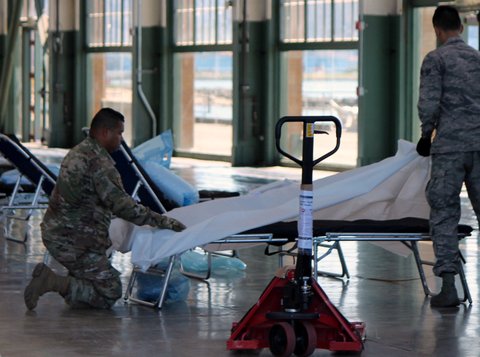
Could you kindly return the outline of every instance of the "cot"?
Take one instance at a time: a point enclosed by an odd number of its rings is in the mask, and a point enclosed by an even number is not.
[[[422,259],[418,246],[418,242],[431,242],[428,219],[410,217],[399,219],[378,221],[366,219],[350,221],[344,220],[313,220],[313,250],[314,256],[313,263],[315,280],[320,275],[332,277],[350,278],[346,261],[341,246],[341,241],[372,242],[399,242],[410,250],[413,255],[423,290],[426,296],[434,295],[429,288],[423,266],[433,266],[434,262]],[[256,234],[269,231],[273,238],[286,238],[290,241],[296,237],[297,233],[296,222],[281,222],[247,231],[250,234]],[[316,264],[334,251],[337,251],[341,272],[323,271],[318,271]],[[461,252],[460,254],[461,262],[459,276],[464,295],[462,300],[473,303],[463,268],[466,262]],[[469,225],[459,224],[458,229],[458,239],[460,240],[470,236],[473,230]],[[275,250],[268,255],[279,254],[284,254],[283,251]],[[326,252],[320,253],[320,248],[326,248]]]
[[[155,183],[132,152],[126,143],[122,141],[120,149],[111,154],[117,168],[120,173],[125,190],[142,204],[159,213],[164,214],[178,207],[178,203],[168,198]],[[174,254],[168,257],[168,263],[164,269],[153,266],[148,269],[143,269],[134,264],[125,293],[125,301],[130,301],[149,306],[161,308],[166,296],[167,286],[174,266],[179,254]],[[164,278],[160,288],[160,294],[156,300],[152,302],[137,298],[134,290],[135,284],[140,274],[146,273]],[[275,238],[269,233],[252,235],[231,235],[212,244],[221,244],[223,248],[228,243],[229,248],[236,247],[240,244],[269,243],[287,243],[287,238]],[[122,247],[125,236],[133,230],[133,225],[115,220],[110,230],[114,250],[123,251],[129,251],[130,247]],[[239,196],[239,192],[233,192],[217,190],[201,190],[199,194],[201,202]],[[204,274],[196,272],[190,272],[182,269],[182,273],[193,278],[208,279],[212,271],[212,256],[222,254],[212,249],[205,248],[208,261],[207,270]],[[232,256],[236,256],[233,251]]]
[[[6,220],[13,219],[28,221],[34,210],[46,208],[45,200],[42,200],[42,196],[50,196],[57,178],[55,174],[23,145],[18,140],[15,136],[11,135],[0,134],[0,152],[20,173],[16,181],[7,205],[1,207],[2,213],[6,215]],[[33,196],[24,202],[20,202],[20,197],[22,189],[21,181],[22,177],[26,177],[35,187]],[[6,234],[7,239],[17,242],[25,243],[28,237],[27,230],[21,239],[13,237],[7,229]],[[25,211],[25,215],[15,215],[15,210]],[[4,226],[9,227],[8,221]]]
[[[422,284],[426,283],[420,267],[424,263],[417,255],[416,243],[428,239],[428,222],[429,208],[426,202],[424,192],[429,176],[429,160],[416,154],[414,144],[400,140],[397,155],[371,165],[330,176],[314,182],[314,219],[324,221],[315,224],[325,225],[321,232],[316,232],[315,249],[327,242],[333,242],[334,248],[341,252],[340,241],[346,237],[335,238],[338,229],[325,224],[340,221],[355,221],[362,220],[377,221],[377,230],[372,232],[372,227],[339,232],[369,234],[355,239],[373,241],[380,238],[375,235],[382,234],[381,239],[407,246],[415,256]],[[180,220],[189,227],[184,231],[177,233],[171,231],[140,227],[133,228],[126,240],[127,249],[131,251],[132,262],[139,271],[146,271],[159,260],[177,255],[191,248],[217,242],[234,235],[245,233],[250,234],[270,234],[272,238],[296,239],[296,218],[298,214],[298,183],[286,180],[266,185],[241,196],[210,201],[190,206],[176,208],[164,214]],[[392,220],[401,220],[409,217],[423,220],[421,231],[415,226],[405,233],[397,232],[398,226],[392,225]],[[466,300],[470,300],[466,281],[461,273]],[[466,232],[461,233],[465,236],[472,228],[466,228]],[[274,229],[279,229],[279,234],[272,233]],[[389,226],[393,228],[386,231]]]

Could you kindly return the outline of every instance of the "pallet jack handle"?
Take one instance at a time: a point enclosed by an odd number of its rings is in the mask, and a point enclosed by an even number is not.
[[[276,125],[275,131],[276,147],[279,152],[299,165],[302,169],[302,184],[312,184],[312,179],[305,181],[303,176],[305,171],[311,171],[320,162],[334,154],[338,149],[340,145],[342,126],[340,120],[333,116],[287,116],[280,118]],[[286,152],[281,147],[281,136],[282,126],[289,122],[298,122],[303,123],[303,141],[302,160],[301,160]],[[322,156],[314,160],[313,157],[313,140],[314,134],[321,134],[327,132],[315,130],[314,126],[316,122],[332,122],[335,124],[336,138],[336,144],[333,149]]]
[[[342,129],[340,120],[333,116],[288,116],[280,118],[276,125],[275,134],[277,151],[283,155],[295,162],[302,168],[302,176],[300,198],[300,208],[298,226],[298,258],[295,271],[295,279],[301,284],[308,285],[308,280],[312,275],[312,270],[311,266],[312,254],[313,227],[312,216],[313,199],[312,174],[314,166],[323,160],[332,155],[337,151],[340,145],[341,133]],[[303,135],[302,158],[301,160],[286,152],[281,147],[281,133],[283,124],[294,122],[303,123]],[[315,123],[319,122],[331,122],[335,124],[336,139],[336,143],[334,148],[320,157],[315,159],[313,158],[314,146],[314,134],[328,134],[327,132],[315,129]]]

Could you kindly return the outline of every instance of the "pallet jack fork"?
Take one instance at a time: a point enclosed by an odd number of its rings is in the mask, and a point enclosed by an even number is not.
[[[302,180],[300,198],[298,253],[295,269],[287,269],[284,276],[273,278],[264,291],[255,305],[251,307],[241,320],[233,323],[230,337],[227,342],[227,350],[254,350],[268,347],[274,356],[290,356],[293,352],[298,356],[310,356],[316,348],[327,349],[333,351],[358,352],[362,351],[366,325],[362,322],[349,322],[330,301],[326,294],[312,277],[312,241],[313,237],[312,218],[313,195],[312,186],[312,171],[314,166],[337,151],[340,145],[341,129],[341,122],[333,116],[321,116],[319,117],[282,117],[276,125],[276,144],[278,151],[298,164],[302,167]],[[303,122],[303,138],[302,161],[283,151],[280,145],[281,129],[286,122]],[[313,142],[314,134],[323,134],[328,132],[316,130],[314,125],[318,122],[334,122],[336,130],[336,146],[330,151],[317,159],[313,160]]]

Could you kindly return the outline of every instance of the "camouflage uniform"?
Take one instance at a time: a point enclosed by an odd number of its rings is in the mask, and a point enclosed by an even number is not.
[[[434,273],[438,276],[445,272],[458,273],[459,259],[457,232],[457,226],[460,219],[460,192],[464,181],[476,216],[480,218],[480,63],[480,53],[466,44],[459,36],[447,40],[442,46],[431,52],[424,59],[421,70],[420,95],[418,106],[419,114],[422,125],[422,137],[431,137],[433,131],[436,130],[431,147],[432,165],[431,178],[427,187],[427,198],[431,207],[430,224],[436,258]]]
[[[49,205],[41,225],[43,242],[51,255],[68,269],[70,280],[68,293],[63,297],[70,306],[90,306],[100,308],[109,308],[121,297],[122,289],[118,271],[112,267],[106,255],[106,250],[111,244],[108,234],[112,214],[138,225],[149,225],[169,228],[169,218],[153,212],[148,208],[138,204],[124,191],[119,174],[108,152],[93,139],[89,137],[70,151],[62,163],[58,180],[50,198]]]

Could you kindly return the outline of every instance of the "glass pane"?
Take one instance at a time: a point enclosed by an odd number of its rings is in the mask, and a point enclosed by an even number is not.
[[[480,49],[479,46],[479,26],[474,26],[470,25],[466,27],[467,32],[468,44],[474,48],[478,50]]]
[[[219,6],[217,13],[217,44],[227,44],[232,43],[232,6]]]
[[[132,38],[130,30],[132,26],[132,0],[91,0],[87,2],[87,43],[89,47],[112,46],[130,46],[132,42]]]
[[[90,0],[87,4],[87,43],[89,47],[103,46],[104,22],[104,4],[103,0]]]
[[[331,28],[332,30],[332,15],[331,0],[307,0],[307,41],[313,42],[320,41],[330,41],[332,37]]]
[[[215,0],[197,0],[196,5],[196,26],[195,30],[196,38],[196,44],[215,44]]]
[[[339,151],[324,162],[327,163],[351,167],[355,167],[358,155],[357,142],[357,124],[358,106],[356,92],[358,81],[357,65],[358,61],[358,52],[354,50],[324,50],[322,51],[289,51],[282,54],[282,102],[285,106],[281,109],[282,115],[305,116],[311,116],[332,115],[340,119],[343,127],[341,145]],[[282,145],[285,150],[295,156],[301,158],[302,141],[302,125],[289,125],[285,133],[282,133]],[[330,135],[315,135],[315,156],[320,157],[335,145],[335,134],[332,127],[320,125],[319,128],[328,131]]]
[[[358,40],[358,33],[355,27],[359,14],[359,7],[358,0],[282,0],[280,10],[280,37],[282,42],[304,42],[347,41],[354,41]]]
[[[193,45],[193,36],[194,32],[193,28],[194,20],[194,13],[193,0],[180,0],[176,2],[175,13],[174,17],[175,19],[175,43],[178,45]]]
[[[123,17],[122,40],[122,45],[131,46],[132,44],[132,34],[130,30],[133,28],[132,17],[133,17],[132,8],[132,0],[123,0]]]
[[[121,26],[121,0],[105,0],[105,45],[110,46],[117,46],[121,45],[121,32],[120,34]]]
[[[232,97],[233,82],[232,77],[232,54],[228,52],[201,52],[197,53],[188,53],[176,54],[174,63],[175,67],[175,83],[174,96],[175,108],[174,112],[175,122],[175,146],[177,150],[200,153],[231,156],[232,142],[232,110],[233,106]]]
[[[281,40],[284,42],[303,42],[305,35],[304,0],[282,0],[281,9]]]
[[[334,3],[334,14],[335,16],[334,21],[335,25],[334,34],[334,40],[339,41],[349,41],[358,40],[358,33],[355,28],[355,24],[359,16],[358,11],[358,0],[336,0]]]
[[[206,45],[225,44],[232,43],[232,6],[230,2],[226,2],[215,0],[179,0],[174,3],[175,9],[174,11],[175,45]]]
[[[88,62],[87,83],[91,83],[90,88],[86,91],[90,96],[88,101],[89,105],[88,112],[90,119],[101,107],[110,107],[121,112],[125,117],[125,127],[124,138],[128,144],[131,144],[132,134],[132,84],[131,79],[132,67],[132,57],[130,53],[118,53],[111,52],[105,53],[88,54],[87,58]]]
[[[417,59],[417,63],[421,64],[424,58],[428,53],[436,48],[437,44],[436,36],[434,30],[432,23],[432,17],[436,7],[422,7],[415,10],[419,17],[419,31],[415,34],[417,51],[419,58]],[[414,77],[419,78],[420,74],[420,65]]]

